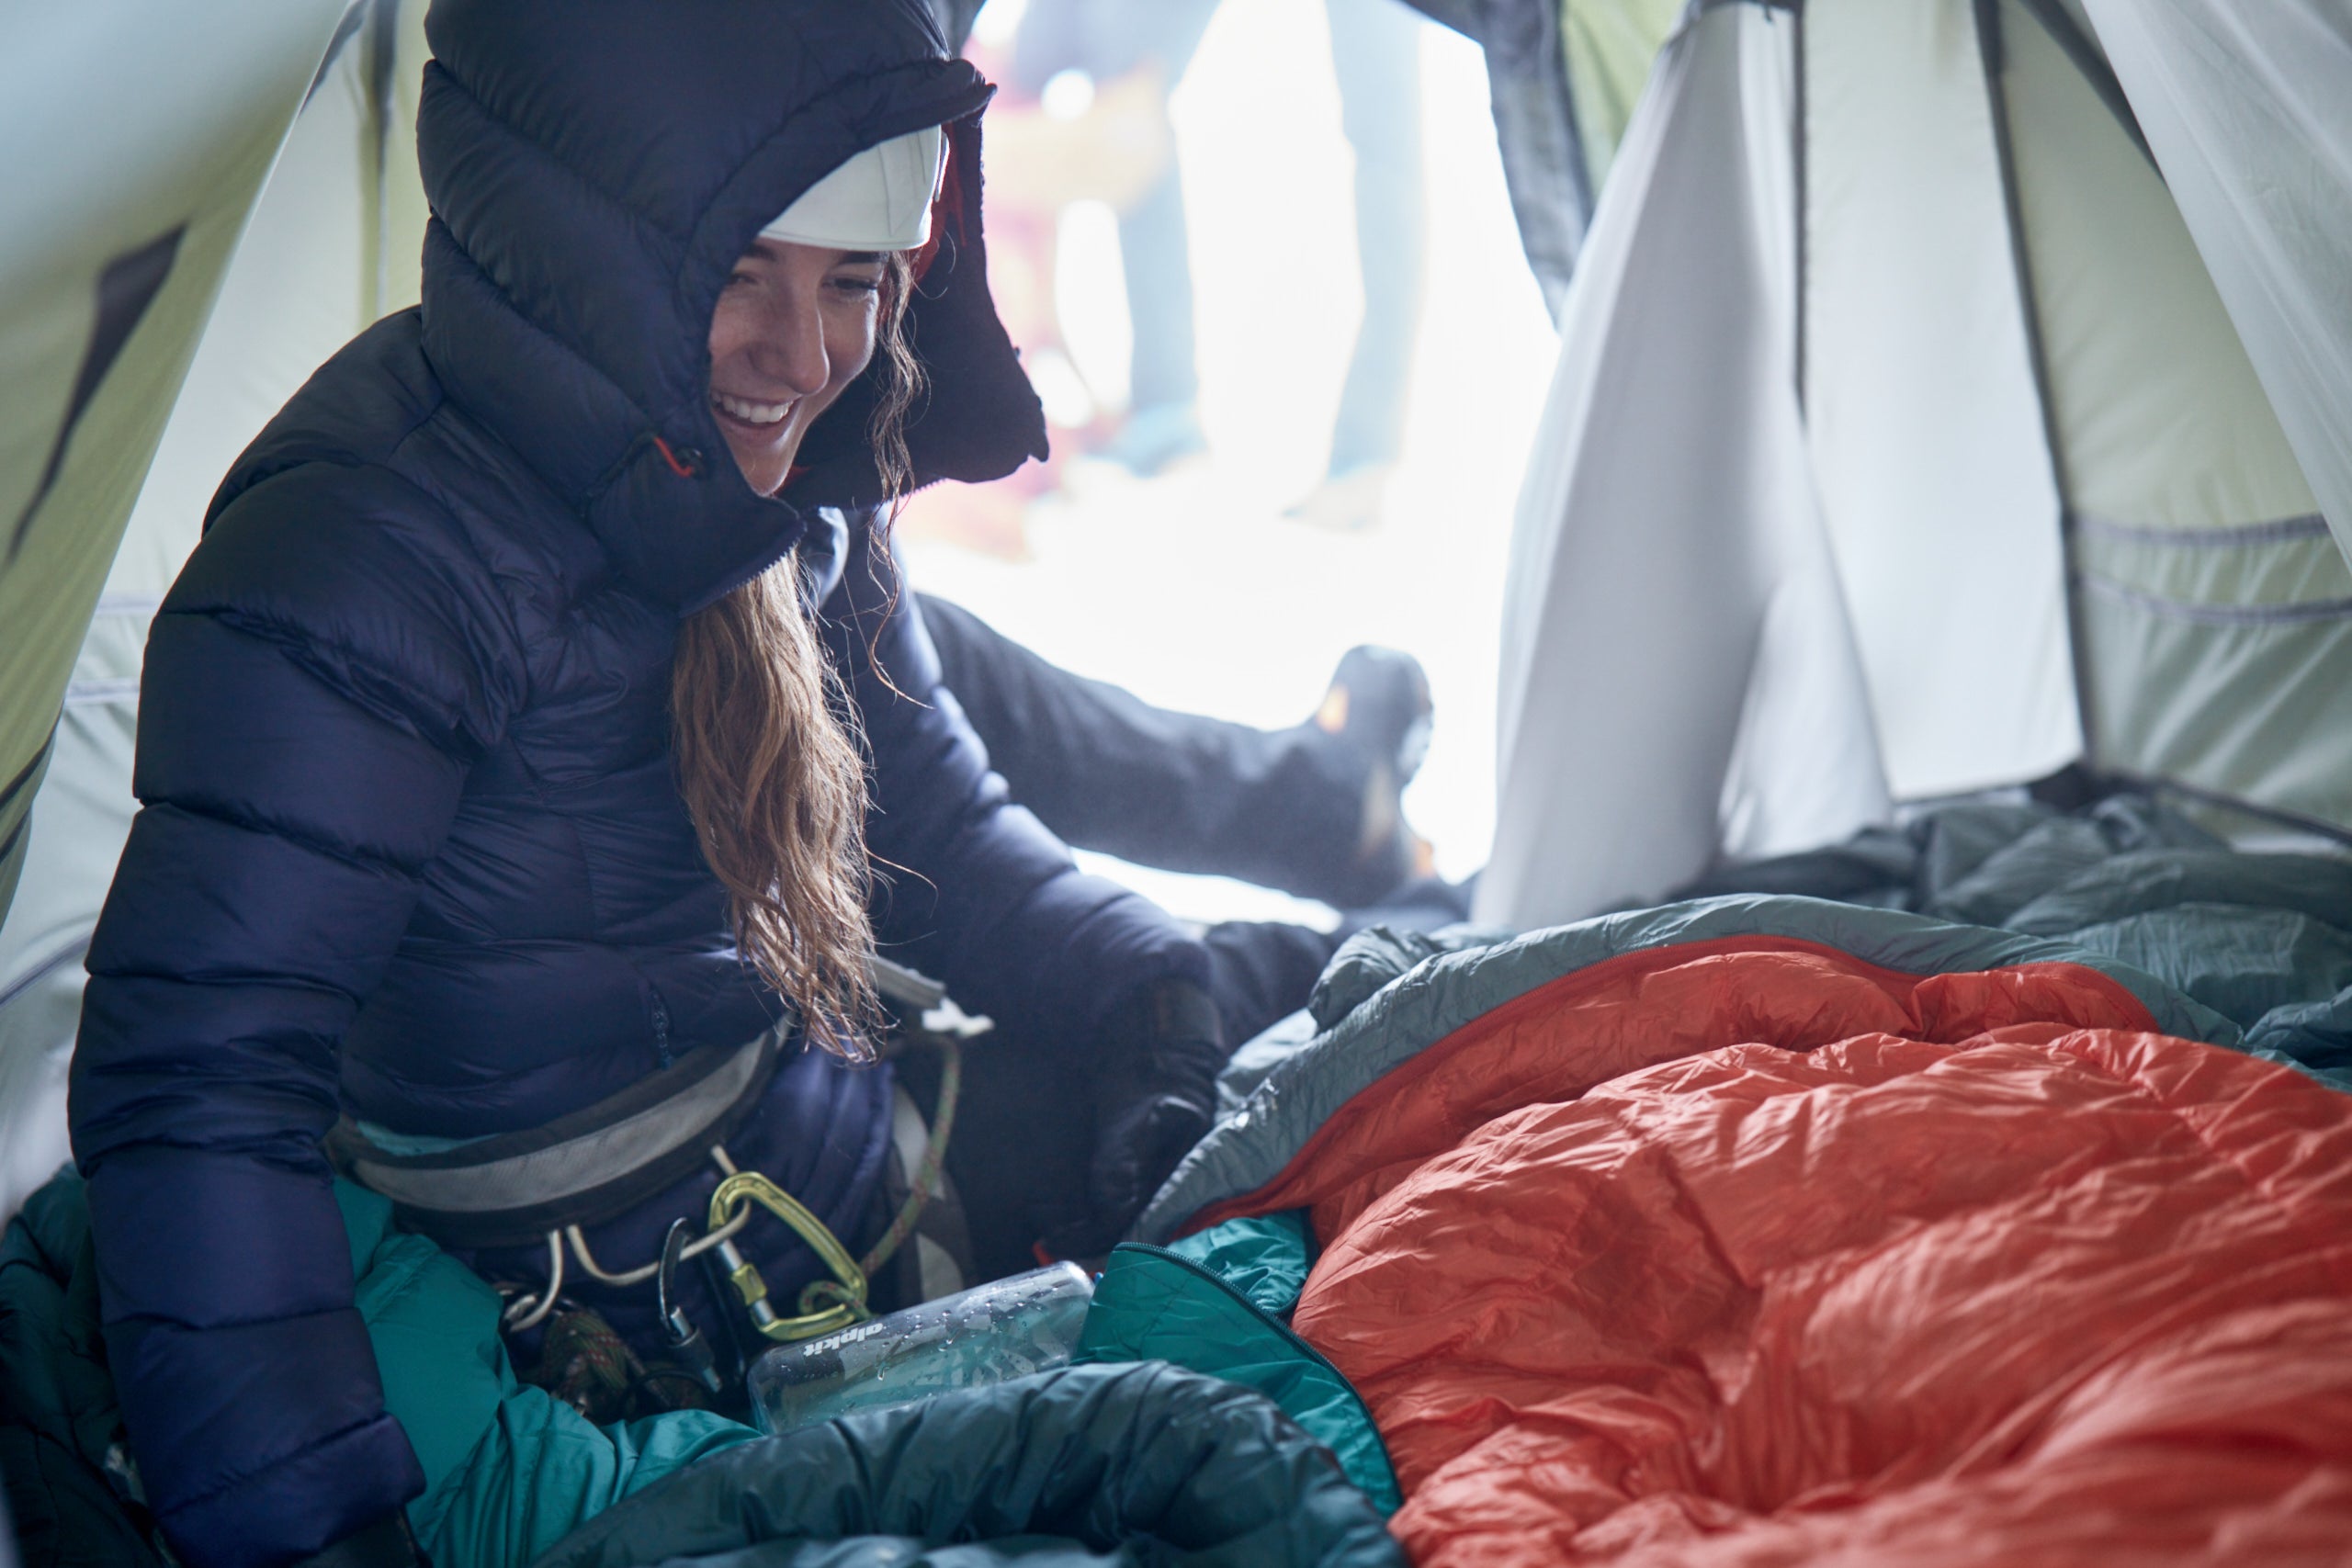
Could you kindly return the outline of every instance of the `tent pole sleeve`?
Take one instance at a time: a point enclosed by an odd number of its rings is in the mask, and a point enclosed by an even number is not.
[[[2018,184],[2005,76],[2007,67],[2000,0],[1973,0],[1974,19],[2015,274],[2018,303],[2052,480],[2058,499],[2062,552],[2067,566],[2065,588],[2068,640],[2085,761],[2096,767],[2098,748],[2088,667],[2088,649],[2080,604],[2081,589],[2075,573],[2074,509],[2059,435],[2053,395],[2030,260],[2024,237],[2022,204]]]

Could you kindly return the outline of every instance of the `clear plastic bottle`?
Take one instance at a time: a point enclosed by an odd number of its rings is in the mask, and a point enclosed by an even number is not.
[[[1092,1280],[1083,1269],[1066,1262],[985,1284],[803,1343],[783,1345],[762,1355],[746,1378],[755,1423],[764,1432],[776,1433],[860,1410],[895,1406],[947,1390],[986,1385],[1065,1365],[1072,1358],[1093,1292]]]

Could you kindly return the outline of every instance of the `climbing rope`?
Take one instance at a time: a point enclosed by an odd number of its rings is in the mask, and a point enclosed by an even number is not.
[[[941,1055],[941,1078],[933,1116],[922,1159],[911,1179],[910,1191],[888,1229],[859,1263],[863,1271],[871,1276],[896,1253],[916,1228],[924,1207],[939,1188],[944,1157],[955,1123],[961,1086],[961,1049],[956,1039],[942,1035],[927,1035]]]

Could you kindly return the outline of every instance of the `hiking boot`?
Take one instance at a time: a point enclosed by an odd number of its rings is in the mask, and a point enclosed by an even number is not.
[[[1366,769],[1358,844],[1340,902],[1344,905],[1367,905],[1410,878],[1430,871],[1430,846],[1405,822],[1400,797],[1426,758],[1433,722],[1433,703],[1425,671],[1411,655],[1394,649],[1361,644],[1344,653],[1310,723],[1360,756]]]

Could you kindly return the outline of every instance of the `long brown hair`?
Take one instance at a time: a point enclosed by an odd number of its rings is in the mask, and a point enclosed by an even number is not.
[[[866,906],[871,875],[863,834],[867,797],[862,741],[845,690],[815,634],[802,596],[797,558],[791,557],[681,624],[672,683],[673,747],[680,788],[706,859],[727,891],[736,941],[744,962],[795,1009],[808,1041],[854,1062],[873,1059],[869,1033],[879,1013],[867,962],[875,942]],[[876,526],[885,530],[912,479],[904,423],[923,381],[905,325],[914,281],[905,255],[892,254],[886,274],[876,343],[882,385],[866,432],[890,511]]]

